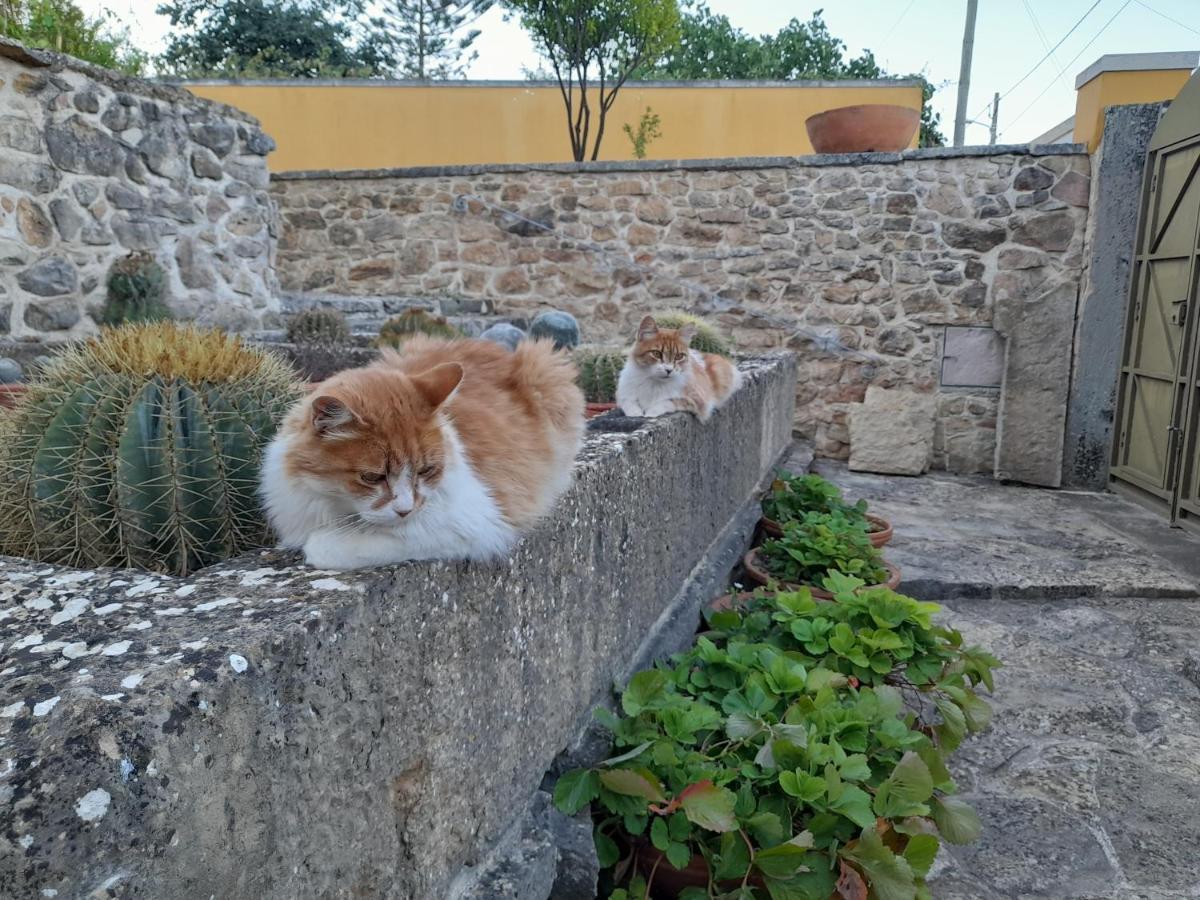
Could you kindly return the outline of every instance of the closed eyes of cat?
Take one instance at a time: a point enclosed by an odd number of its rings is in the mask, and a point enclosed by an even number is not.
[[[370,471],[364,471],[359,473],[359,479],[365,484],[374,486],[383,482],[387,478],[385,473]],[[416,474],[418,478],[428,479],[436,476],[439,470],[436,465],[427,465],[418,470]]]

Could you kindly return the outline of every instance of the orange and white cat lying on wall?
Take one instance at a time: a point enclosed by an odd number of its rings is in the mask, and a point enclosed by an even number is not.
[[[386,351],[379,363],[342,372],[322,383],[288,414],[264,456],[261,491],[268,517],[284,547],[303,548],[306,562],[321,569],[348,569],[435,558],[479,559],[506,555],[522,533],[544,516],[568,486],[584,429],[583,400],[570,359],[547,342],[521,342],[514,352],[484,340],[444,340],[416,337],[407,342],[401,354]]]

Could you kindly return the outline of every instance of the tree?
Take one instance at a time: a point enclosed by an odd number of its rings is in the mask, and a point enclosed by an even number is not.
[[[868,49],[859,57],[846,59],[846,44],[830,33],[818,9],[806,23],[793,19],[776,34],[755,37],[732,25],[726,16],[716,14],[701,0],[687,0],[680,24],[680,41],[654,65],[643,67],[634,77],[688,80],[719,79],[801,80],[878,79],[888,77]],[[923,75],[915,75],[922,82],[923,100],[920,146],[937,146],[945,142],[939,130],[940,116],[932,110],[930,103],[934,88]]]
[[[170,0],[159,5],[156,12],[168,16],[175,31],[159,62],[163,70],[185,77],[367,77],[387,75],[392,62],[381,19],[365,17],[364,0]]]
[[[95,17],[88,17],[72,0],[0,0],[0,35],[19,41],[31,47],[54,50],[94,64],[132,74],[141,74],[149,57],[131,44],[128,30],[116,25],[116,18],[111,11],[105,10]]]
[[[481,32],[477,29],[462,31],[493,5],[492,0],[390,0],[384,7],[384,15],[391,25],[389,41],[397,63],[397,74],[402,77],[419,79],[460,77],[465,69],[479,55],[470,47]]]
[[[606,117],[623,85],[635,71],[652,65],[675,45],[679,36],[679,12],[676,0],[505,0],[505,6],[516,14],[553,71],[563,99],[573,159],[581,161],[589,156],[597,160],[605,131]],[[593,96],[588,93],[594,88],[596,123],[593,137]]]

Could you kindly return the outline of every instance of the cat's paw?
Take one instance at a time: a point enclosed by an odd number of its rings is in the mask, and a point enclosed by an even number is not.
[[[347,558],[345,548],[339,541],[321,533],[312,535],[304,544],[303,551],[306,564],[314,568],[326,570],[344,570],[354,568],[353,562]]]

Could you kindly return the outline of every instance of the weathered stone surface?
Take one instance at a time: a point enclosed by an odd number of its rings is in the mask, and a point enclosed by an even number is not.
[[[970,387],[1000,387],[1003,379],[1005,350],[1003,337],[994,329],[975,327],[947,327],[944,342],[941,384],[945,386]]]
[[[175,256],[181,281],[186,287],[196,289],[209,289],[214,286],[216,278],[212,265],[212,260],[208,252],[197,247],[196,241],[188,236],[177,242]]]
[[[259,129],[255,128],[250,130],[245,142],[246,150],[250,153],[261,156],[265,156],[276,149],[276,142],[268,135]]]
[[[963,222],[950,221],[943,224],[942,231],[943,238],[949,246],[961,249],[968,249],[985,252],[1003,243],[1008,238],[1004,228],[987,225],[974,225]]]
[[[59,257],[50,257],[39,262],[18,274],[17,279],[18,285],[27,292],[44,297],[48,297],[70,293],[77,288],[77,275],[75,267],[66,259]]]
[[[8,185],[33,194],[42,194],[54,190],[60,182],[61,175],[54,167],[32,159],[21,158],[11,154],[0,154],[0,183]]]
[[[873,385],[867,388],[864,403],[851,407],[849,420],[850,446],[849,466],[850,470],[915,475],[921,474],[929,468],[932,452],[937,399],[931,394],[920,394],[905,390],[886,390]]]
[[[51,332],[69,329],[80,321],[81,313],[77,301],[69,298],[56,298],[56,299],[33,301],[26,306],[24,316],[25,324],[34,330]]]
[[[196,124],[191,127],[191,137],[197,143],[207,148],[220,157],[225,157],[232,148],[236,140],[236,128],[228,123],[213,121]]]
[[[222,180],[224,173],[219,161],[211,151],[205,148],[199,148],[192,152],[191,163],[193,173],[198,177],[214,180]]]
[[[72,99],[74,107],[81,112],[94,114],[99,112],[100,108],[100,103],[99,98],[96,92],[90,90],[86,90],[75,93]]]
[[[498,343],[513,351],[526,334],[519,328],[507,323],[498,323],[489,327],[480,334],[480,338]]]
[[[1051,191],[1051,195],[1073,206],[1086,208],[1089,204],[1090,186],[1090,178],[1076,171],[1066,172]]]
[[[534,339],[547,338],[554,340],[556,348],[574,348],[580,343],[580,330],[578,322],[572,314],[559,310],[551,310],[539,314],[530,325],[529,336]]]
[[[1034,191],[1049,188],[1054,182],[1054,175],[1045,169],[1037,166],[1031,166],[1020,170],[1014,180],[1014,189],[1021,191]]]
[[[85,221],[76,204],[67,197],[59,197],[50,202],[50,212],[61,239],[68,242],[75,240],[79,233]]]
[[[17,116],[3,115],[0,119],[0,145],[15,150],[31,154],[39,153],[42,149],[42,138],[36,126],[32,120]]]
[[[50,220],[40,205],[35,201],[28,198],[23,198],[17,204],[16,215],[18,231],[26,243],[35,248],[44,248],[49,246],[53,239],[53,229]]]
[[[45,139],[50,158],[58,168],[72,173],[112,176],[121,171],[124,164],[125,152],[115,140],[92,126],[78,116],[74,116],[64,122],[51,124],[46,127]]]
[[[23,380],[23,370],[20,364],[15,360],[9,357],[4,357],[0,359],[0,383],[7,384],[18,383]],[[3,314],[4,321],[0,326],[0,331],[7,333],[8,329],[8,312],[6,309]]]
[[[118,182],[112,182],[105,186],[105,196],[115,208],[127,210],[141,210],[146,204],[146,198],[143,193],[125,184]]]
[[[1035,296],[1026,295],[997,300],[994,318],[996,330],[1006,338],[1008,346],[1002,400],[997,428],[997,452],[996,477],[1054,488],[1061,484],[1063,448],[1067,396],[1069,391],[1074,318],[1078,288],[1074,283],[1054,285]]]
[[[1077,231],[1074,218],[1068,212],[1055,212],[1031,217],[1014,230],[1013,238],[1015,242],[1051,251],[1066,251]]]
[[[11,323],[12,303],[0,303],[0,334],[8,334],[11,329]]]
[[[790,439],[795,363],[779,357],[745,363],[746,385],[704,426],[686,414],[657,419],[630,433],[589,436],[571,487],[547,522],[501,564],[422,563],[354,573],[318,572],[272,552],[253,556],[181,580],[134,572],[80,572],[2,560],[7,617],[1,623],[0,734],[12,796],[6,827],[13,842],[30,837],[21,854],[0,854],[0,880],[14,896],[78,896],[120,871],[123,892],[171,898],[323,896],[354,891],[382,897],[440,898],[465,889],[484,856],[519,825],[558,753],[581,737],[595,707],[635,670],[693,640],[699,606],[711,599],[749,538],[759,513],[758,492]]]
[[[187,170],[188,162],[188,133],[181,121],[173,119],[165,119],[149,124],[144,135],[137,146],[143,160],[150,171],[169,179],[176,180],[183,178]]]

